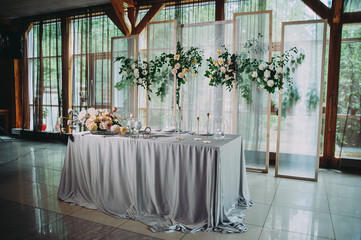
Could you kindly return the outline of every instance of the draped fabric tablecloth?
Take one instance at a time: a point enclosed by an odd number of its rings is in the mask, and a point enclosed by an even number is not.
[[[119,218],[131,218],[145,223],[155,232],[165,232],[179,230],[185,232],[209,231],[232,232],[243,232],[247,230],[243,223],[244,212],[251,203],[248,187],[242,143],[242,137],[235,135],[227,135],[224,140],[214,140],[211,136],[212,144],[206,144],[192,140],[194,136],[187,134],[182,135],[183,141],[176,140],[177,135],[158,135],[150,139],[94,135],[81,133],[77,133],[72,135],[68,142],[65,160],[58,192],[58,199],[88,208],[98,210]]]

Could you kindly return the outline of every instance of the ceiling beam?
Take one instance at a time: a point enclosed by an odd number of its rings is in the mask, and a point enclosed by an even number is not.
[[[342,17],[343,23],[361,23],[361,12],[347,12],[343,13],[343,19]]]
[[[323,19],[329,19],[331,12],[330,8],[329,8],[323,3],[319,0],[302,0],[302,2],[303,2],[310,8],[319,16]]]
[[[135,7],[135,6],[137,3],[132,0],[123,0],[121,1],[125,3],[129,6],[127,7]]]
[[[130,29],[130,28],[126,22],[125,19],[124,14],[125,16],[125,11],[123,6],[123,2],[118,0],[110,0],[117,18],[118,18],[118,24],[116,24],[125,36],[129,36],[131,32]],[[112,15],[111,12],[110,15]],[[114,18],[114,16],[111,17]],[[113,19],[112,20],[114,23]]]
[[[154,19],[162,9],[165,5],[166,4],[159,3],[152,5],[152,6],[147,13],[135,28],[133,29],[132,34],[141,34],[144,30],[149,22],[153,21]]]

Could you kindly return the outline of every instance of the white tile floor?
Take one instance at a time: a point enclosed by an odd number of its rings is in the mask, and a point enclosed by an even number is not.
[[[209,232],[205,233],[185,234],[180,232],[163,234],[152,233],[147,226],[135,221],[123,219],[117,219],[97,211],[70,205],[57,200],[57,188],[59,184],[61,171],[66,149],[66,145],[59,143],[45,143],[16,140],[8,143],[0,143],[0,205],[2,212],[15,204],[16,209],[23,210],[17,213],[19,219],[24,218],[23,214],[27,214],[26,221],[34,221],[30,232],[36,222],[38,237],[46,239],[54,234],[43,230],[54,226],[61,231],[56,236],[79,239],[84,236],[74,229],[74,224],[84,227],[92,223],[93,228],[102,229],[103,233],[98,231],[99,239],[195,239],[199,240],[206,239],[238,239],[247,240],[290,239],[294,240],[303,239],[324,239],[361,240],[361,176],[344,173],[332,170],[320,170],[318,182],[313,182],[275,178],[273,169],[267,174],[248,172],[249,188],[254,204],[246,213],[245,223],[248,228],[248,232],[239,234],[224,234]],[[15,217],[14,223],[9,222],[8,218],[0,214],[0,224],[4,223],[9,224],[16,229],[18,222]],[[9,230],[0,229],[0,239],[10,239]],[[40,210],[47,214],[34,214],[34,218],[29,217],[29,212],[38,213]],[[26,234],[21,237],[27,239]]]

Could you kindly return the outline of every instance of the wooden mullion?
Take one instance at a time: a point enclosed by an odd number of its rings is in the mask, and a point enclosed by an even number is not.
[[[361,23],[361,12],[345,12],[347,13],[343,13],[342,19],[342,23]]]

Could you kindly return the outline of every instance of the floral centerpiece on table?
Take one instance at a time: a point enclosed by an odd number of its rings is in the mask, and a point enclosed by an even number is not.
[[[176,78],[177,85],[176,90],[176,102],[179,107],[180,89],[181,85],[186,83],[187,79],[187,74],[191,72],[193,77],[196,77],[198,73],[198,69],[202,63],[202,59],[203,52],[198,49],[200,48],[192,47],[185,52],[184,49],[178,41],[177,45],[177,49],[176,54],[168,54],[169,61],[169,65],[172,69],[171,72]]]
[[[124,88],[128,86],[136,86],[134,85],[140,86],[145,89],[148,90],[150,85],[151,85],[149,75],[149,66],[148,62],[144,61],[140,61],[129,58],[122,56],[118,57],[117,57],[115,61],[119,61],[120,63],[119,74],[123,77],[120,81],[115,84],[115,88],[118,90],[122,90]]]
[[[234,80],[235,82],[235,75],[237,63],[237,55],[229,53],[228,49],[223,46],[224,50],[217,49],[217,53],[218,57],[214,59],[211,57],[207,59],[208,67],[209,67],[204,76],[210,79],[209,85],[214,86],[225,85],[229,91],[232,89]]]
[[[94,132],[97,131],[109,131],[113,133],[119,133],[124,134],[128,128],[121,126],[122,116],[120,115],[116,115],[117,108],[113,107],[112,111],[109,111],[101,109],[90,108],[86,110],[83,110],[78,113],[69,108],[68,112],[69,116],[65,119],[68,119],[67,123],[71,129],[75,129],[75,125],[77,124],[86,126],[89,130]],[[62,122],[63,117],[58,118],[58,122]],[[61,128],[63,133],[65,133],[65,128]]]

